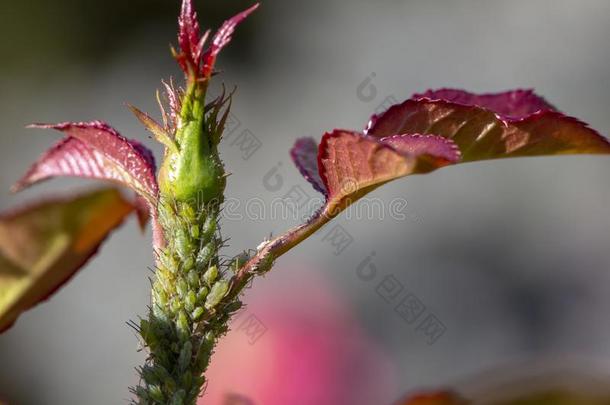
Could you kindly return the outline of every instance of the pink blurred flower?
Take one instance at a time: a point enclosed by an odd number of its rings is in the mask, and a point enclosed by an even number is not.
[[[206,393],[198,404],[215,405],[221,404],[292,405],[383,404],[392,402],[396,392],[395,378],[391,362],[364,332],[349,310],[328,287],[328,282],[308,276],[306,279],[291,273],[290,288],[269,278],[255,296],[247,300],[248,305],[232,323],[232,329],[219,345],[207,374],[209,381]]]

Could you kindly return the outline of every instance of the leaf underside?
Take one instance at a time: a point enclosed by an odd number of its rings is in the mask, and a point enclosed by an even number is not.
[[[293,161],[305,179],[311,183],[314,189],[325,195],[328,193],[325,185],[320,176],[318,169],[318,146],[316,142],[313,138],[300,138],[295,143],[290,152]]]

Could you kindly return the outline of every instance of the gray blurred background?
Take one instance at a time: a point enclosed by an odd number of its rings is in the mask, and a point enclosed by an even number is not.
[[[469,164],[390,183],[370,196],[384,200],[407,199],[406,220],[337,220],[354,241],[337,255],[324,230],[281,259],[270,278],[292,278],[299,271],[319,271],[350,302],[365,328],[391,358],[397,369],[401,390],[459,382],[478,372],[524,359],[576,359],[610,370],[610,217],[606,208],[610,202],[609,158],[582,156],[525,159]],[[233,112],[240,125],[221,151],[231,173],[227,195],[243,201],[257,196],[268,202],[297,186],[315,195],[291,164],[287,153],[296,137],[310,135],[319,138],[324,131],[339,127],[359,129],[388,96],[401,100],[426,89],[447,86],[485,92],[532,86],[561,110],[580,118],[604,134],[610,133],[610,2],[606,0],[420,1],[378,0],[297,1],[268,0],[238,31],[231,47],[221,56],[222,80],[238,87]],[[39,0],[4,2],[0,6],[0,157],[0,190],[7,190],[57,135],[23,129],[29,122],[102,119],[110,122],[126,136],[138,138],[161,152],[123,105],[127,101],[156,114],[154,92],[163,77],[179,76],[166,46],[174,42],[177,1],[164,0],[94,1]],[[124,322],[142,313],[149,300],[150,235],[141,237],[133,220],[112,236],[97,258],[49,302],[23,315],[14,328],[0,337],[0,396],[15,404],[99,404],[124,403],[143,354],[136,353],[137,339]],[[385,275],[392,275],[446,327],[445,333],[432,345],[416,324],[407,324],[375,291]],[[297,221],[225,220],[222,233],[232,238],[229,253],[257,246],[263,237],[295,225]],[[250,2],[209,0],[199,8],[205,26],[217,26],[223,18],[245,7]],[[17,196],[1,191],[0,208],[5,209],[42,194],[56,193],[82,182],[54,181]],[[260,141],[261,147],[244,160],[244,152],[230,142],[247,128]],[[368,283],[357,276],[357,267],[372,253],[379,277]],[[282,185],[264,183],[265,175],[278,164]]]

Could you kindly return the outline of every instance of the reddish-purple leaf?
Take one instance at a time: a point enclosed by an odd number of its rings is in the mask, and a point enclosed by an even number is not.
[[[217,56],[222,49],[229,43],[237,25],[238,25],[251,13],[260,5],[255,3],[255,5],[224,22],[220,29],[215,34],[211,44],[204,52],[204,47],[210,33],[209,29],[201,36],[197,15],[194,9],[192,0],[183,0],[181,11],[179,18],[179,27],[178,40],[180,51],[175,56],[181,68],[188,76],[193,75],[198,78],[208,79],[212,74]]]
[[[324,134],[319,147],[318,164],[321,178],[326,187],[327,193],[327,203],[325,209],[325,215],[335,216],[342,210],[362,196],[388,181],[412,173],[417,161],[415,157],[399,153],[393,148],[373,138],[364,137],[361,133],[342,130],[336,130],[332,132]]]
[[[181,49],[186,52],[191,50],[198,44],[200,37],[200,29],[196,13],[191,0],[183,0],[181,10],[179,17],[179,33],[178,38]]]
[[[317,179],[315,184],[326,191],[327,203],[304,224],[260,246],[257,254],[238,271],[237,283],[247,279],[248,273],[265,271],[275,259],[308,237],[350,205],[368,193],[386,182],[409,174],[433,170],[437,165],[445,165],[459,158],[450,141],[440,140],[436,137],[423,137],[402,140],[402,152],[379,139],[368,137],[354,131],[336,130],[324,135],[319,147],[318,162],[320,184]],[[312,141],[304,139],[298,141],[293,151],[293,157],[306,176],[313,176],[313,165],[311,161],[312,149]],[[410,141],[413,153],[405,150]]]
[[[261,245],[256,253],[238,272],[235,282],[239,284],[247,281],[251,273],[268,271],[274,260],[307,238],[350,205],[374,189],[391,180],[414,173],[423,173],[457,161],[459,156],[452,142],[438,137],[411,136],[403,139],[379,139],[365,136],[357,132],[342,130],[336,130],[324,135],[319,147],[318,160],[319,173],[327,199],[326,204],[305,223]],[[312,175],[313,166],[311,162],[312,141],[302,138],[292,150],[293,158],[306,178]]]
[[[318,171],[326,192],[327,203],[306,223],[260,246],[257,253],[238,273],[238,281],[247,280],[249,273],[266,270],[275,259],[308,237],[349,205],[384,183],[409,174],[426,173],[450,164],[487,159],[526,156],[538,156],[562,154],[610,154],[610,142],[583,123],[552,110],[549,104],[527,91],[520,91],[479,97],[465,92],[443,91],[425,93],[424,98],[411,99],[392,107],[384,113],[372,118],[364,134],[352,131],[336,130],[323,136],[318,151]],[[313,146],[311,140],[299,140],[292,151],[293,158],[302,173],[315,187],[319,185],[312,164]],[[442,96],[452,98],[455,102],[428,99]],[[484,107],[470,104],[484,104]]]
[[[366,131],[368,135],[381,138],[398,134],[418,134],[443,136],[454,141],[460,149],[463,162],[510,157],[556,155],[561,154],[610,154],[610,143],[603,137],[583,123],[575,119],[554,111],[540,111],[520,120],[504,120],[490,110],[474,106],[468,106],[445,101],[432,101],[425,99],[419,100],[408,100],[392,107],[382,114],[373,118]]]
[[[42,202],[15,212],[0,215],[0,331],[7,329],[21,313],[47,298],[74,275],[97,251],[100,245],[112,230],[119,226],[134,209],[133,205],[122,197],[117,189],[106,189],[87,193],[73,198]]]
[[[114,181],[131,188],[147,200],[149,204],[155,206],[158,193],[158,188],[155,176],[155,167],[154,158],[151,152],[139,142],[126,139],[106,124],[97,121],[88,123],[66,123],[54,125],[34,125],[38,128],[51,128],[56,129],[68,135],[48,151],[34,164],[23,178],[14,186],[14,190],[20,190],[43,180],[58,176],[73,176],[100,179]]]
[[[333,178],[343,170],[351,173],[355,167],[364,168],[373,161],[371,157],[358,154],[358,147],[365,146],[373,148],[381,148],[385,145],[407,159],[414,159],[416,165],[411,173],[424,173],[460,161],[460,152],[456,145],[449,139],[438,136],[428,135],[399,135],[383,138],[366,137],[358,133],[347,131],[335,131],[334,135],[326,134],[319,148],[312,138],[302,138],[297,140],[291,151],[292,159],[301,173],[312,185],[315,189],[328,197],[337,192],[327,188],[326,177],[327,168],[319,164],[319,160],[324,154],[347,153],[348,158],[333,162],[333,173],[328,174]],[[357,142],[348,141],[353,149],[339,150],[327,147],[328,140],[334,136],[344,138],[348,136],[345,132],[349,133]],[[360,187],[356,184],[358,176],[351,175],[341,180],[344,184],[341,188],[347,190]],[[346,138],[341,140],[346,143]]]
[[[317,189],[322,191],[326,197],[326,203],[308,222],[265,244],[254,258],[245,265],[240,274],[245,274],[251,271],[259,271],[270,262],[306,238],[350,205],[374,189],[389,181],[410,174],[427,172],[458,161],[461,156],[452,141],[437,136],[407,135],[381,139],[367,136],[357,132],[342,130],[336,130],[324,135],[317,151],[317,165],[313,161],[313,157],[316,152],[315,142],[309,138],[299,139],[291,151],[293,159],[301,172]]]
[[[542,110],[556,110],[545,99],[537,95],[530,89],[522,89],[497,93],[476,94],[457,89],[445,89],[429,90],[421,94],[415,94],[412,99],[426,98],[432,100],[442,100],[468,106],[478,106],[493,111],[505,119],[520,119]]]
[[[223,23],[220,29],[216,33],[209,48],[205,52],[203,55],[202,76],[205,78],[210,77],[213,72],[214,67],[217,56],[222,49],[231,41],[235,28],[253,12],[259,7],[259,3],[257,3],[246,10],[239,13]]]
[[[305,179],[310,182],[315,189],[325,195],[327,194],[326,188],[320,176],[318,168],[318,146],[313,138],[300,138],[295,143],[290,152],[293,161]]]
[[[194,56],[197,52],[197,48],[200,41],[200,29],[196,14],[191,0],[183,0],[178,22],[179,24],[178,42],[180,47],[181,53],[178,59],[180,65],[185,73],[188,73],[189,65],[194,69],[198,68],[198,63]]]
[[[317,179],[315,185],[326,190],[326,204],[305,223],[260,246],[257,254],[238,271],[237,283],[247,279],[247,275],[253,272],[264,272],[275,259],[308,237],[350,205],[374,189],[391,180],[414,173],[433,170],[435,164],[444,165],[460,157],[449,142],[432,137],[405,139],[401,143],[402,152],[379,139],[365,136],[357,132],[342,130],[336,130],[324,135],[318,149],[318,163],[320,184]],[[313,178],[312,140],[299,140],[293,151],[293,158],[306,177]],[[409,153],[405,148],[410,141],[412,145],[413,153]]]
[[[389,181],[411,174],[428,172],[459,160],[460,155],[451,141],[442,140],[438,137],[411,136],[381,139],[366,136],[357,132],[342,130],[334,130],[333,132],[324,134],[318,151],[318,165],[320,177],[327,191],[327,201],[320,215],[331,218],[337,215],[345,208],[373,190]]]

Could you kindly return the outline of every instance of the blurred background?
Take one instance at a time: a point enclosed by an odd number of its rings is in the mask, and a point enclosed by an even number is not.
[[[328,227],[279,260],[274,271],[246,294],[260,329],[253,335],[244,325],[247,314],[236,320],[233,333],[243,333],[242,353],[256,352],[281,338],[285,345],[305,334],[327,336],[322,354],[350,347],[336,357],[323,355],[306,372],[325,376],[314,384],[331,386],[366,381],[376,396],[367,398],[368,403],[387,403],[414,389],[459,384],[483,371],[527,361],[586,365],[602,372],[610,369],[610,273],[609,158],[582,156],[522,159],[464,165],[394,182],[369,195],[388,204],[397,198],[406,200],[405,216],[356,219],[344,215]],[[221,81],[237,87],[230,132],[221,152],[231,175],[226,195],[241,203],[241,218],[225,218],[222,233],[232,238],[226,255],[257,246],[264,237],[284,231],[299,221],[289,219],[255,218],[244,211],[246,202],[258,197],[267,204],[296,190],[316,195],[291,164],[288,151],[297,136],[316,136],[334,128],[362,128],[375,110],[429,88],[458,87],[482,93],[531,86],[561,110],[580,118],[605,135],[610,134],[610,5],[607,0],[419,1],[380,0],[294,1],[268,0],[237,32],[232,44],[220,57]],[[167,49],[175,41],[178,0],[32,0],[0,3],[0,191],[0,209],[84,184],[73,181],[53,181],[17,196],[10,195],[8,188],[58,135],[23,129],[26,123],[105,119],[126,136],[141,139],[159,154],[161,150],[125,108],[125,101],[157,115],[155,92],[162,78],[181,77]],[[0,336],[0,398],[12,404],[123,404],[130,398],[127,387],[138,382],[134,368],[144,360],[133,331],[124,323],[144,313],[149,300],[150,234],[141,236],[133,219],[111,237],[100,254],[49,302],[23,315],[11,330]],[[204,27],[215,27],[251,1],[196,1]],[[313,280],[338,307],[348,327],[328,329],[328,301],[302,291],[302,280]],[[231,385],[234,395],[250,395],[269,381],[252,386],[238,379]],[[298,334],[283,334],[288,321],[305,317],[311,323],[297,323]],[[403,310],[408,303],[419,309],[415,320]],[[297,367],[304,359],[296,355],[284,368]],[[368,376],[355,372],[367,368],[384,371]],[[342,363],[328,372],[332,361]],[[366,403],[363,396],[350,404]]]

